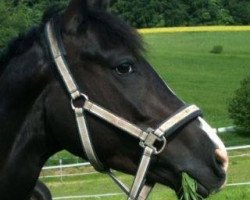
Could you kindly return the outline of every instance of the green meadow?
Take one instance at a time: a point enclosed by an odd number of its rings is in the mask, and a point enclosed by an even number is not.
[[[118,187],[114,184],[108,176],[97,173],[92,174],[72,176],[60,178],[61,177],[49,178],[41,178],[42,182],[43,180],[51,190],[54,197],[76,196],[118,193],[118,196],[113,196],[90,198],[76,198],[79,199],[101,199],[120,200],[124,200],[127,198],[121,192]],[[250,163],[250,150],[242,150],[238,151],[234,151],[230,152],[230,165],[228,179],[228,183],[235,183],[250,182],[250,175],[249,171]],[[210,200],[249,200],[250,192],[250,185],[244,186],[229,186],[225,188],[219,193],[215,194],[208,198]],[[150,200],[177,200],[175,193],[166,187],[161,185],[157,185],[150,197]],[[65,174],[78,174],[92,172],[94,170],[90,167],[81,168],[67,169],[62,172]],[[132,178],[129,176],[119,173],[118,172],[118,176],[127,184],[131,184]],[[45,176],[49,174],[60,174],[60,171],[49,171],[51,172],[44,171],[41,176]],[[237,155],[241,155],[244,154],[248,154],[248,156],[241,157],[237,157]]]
[[[159,72],[166,82],[176,93],[180,98],[189,103],[197,104],[204,112],[205,118],[215,127],[222,127],[234,125],[228,116],[227,109],[228,103],[234,92],[240,85],[240,81],[245,77],[250,74],[250,32],[189,32],[167,33],[151,33],[143,35],[147,51],[146,56],[155,69]],[[104,175],[98,174],[72,176],[60,178],[41,178],[50,188],[54,197],[85,195],[112,193],[119,193],[115,196],[97,197],[93,199],[125,200],[126,198],[107,176]],[[228,183],[250,182],[250,176],[249,170],[250,166],[250,150],[231,151],[229,156],[235,156],[230,159],[230,166],[229,170]],[[227,187],[219,193],[214,195],[209,198],[211,200],[250,200],[250,185],[236,186]],[[153,200],[176,200],[174,192],[164,186],[158,185],[149,198]],[[221,135],[227,146],[247,144],[250,144],[250,138],[239,135],[235,133]],[[93,168],[76,168],[63,171],[63,173],[75,173],[92,172]],[[223,46],[221,54],[214,54],[209,52],[217,45]],[[119,174],[120,178],[128,184],[132,181],[131,177],[123,174]],[[51,174],[55,175],[61,173],[57,171],[44,172],[40,175],[44,176]],[[72,157],[65,152],[53,157],[58,158],[64,156],[70,158]],[[249,154],[241,158],[236,156],[242,154]],[[75,198],[88,200],[94,198]]]
[[[180,98],[189,103],[197,104],[204,112],[205,118],[215,127],[223,127],[232,125],[232,121],[229,119],[227,110],[229,101],[233,96],[234,91],[240,86],[240,81],[248,75],[250,75],[250,32],[183,32],[181,33],[163,33],[145,34],[144,37],[146,45],[148,59],[154,67],[161,75],[167,83],[176,93]],[[217,44],[224,48],[220,54],[209,53]]]

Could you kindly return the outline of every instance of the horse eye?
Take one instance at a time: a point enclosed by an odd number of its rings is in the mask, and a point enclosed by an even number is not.
[[[133,72],[133,64],[131,63],[124,63],[122,64],[121,64],[115,68],[115,69],[117,73],[117,74],[122,75],[129,74]]]

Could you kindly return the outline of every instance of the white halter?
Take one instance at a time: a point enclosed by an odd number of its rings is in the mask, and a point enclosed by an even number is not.
[[[148,128],[146,132],[134,124],[116,115],[91,101],[86,94],[81,93],[77,85],[74,80],[64,56],[66,55],[60,35],[53,21],[49,21],[46,26],[46,36],[54,62],[71,98],[71,105],[75,115],[82,146],[88,160],[96,170],[109,175],[115,182],[128,196],[128,200],[146,200],[155,184],[149,185],[146,182],[146,176],[152,155],[158,155],[166,148],[167,138],[175,132],[180,127],[201,115],[200,109],[194,105],[183,107],[169,118],[164,121],[160,126],[155,129]],[[105,168],[98,158],[93,147],[84,114],[84,112],[88,112],[107,122],[140,140],[139,144],[144,150],[131,190],[124,184],[113,174],[111,169]],[[84,99],[85,103],[80,107],[75,105],[75,101],[79,99]],[[161,148],[157,149],[154,145],[156,141],[162,142]]]

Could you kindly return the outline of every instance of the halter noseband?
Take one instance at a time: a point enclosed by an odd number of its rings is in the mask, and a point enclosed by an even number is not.
[[[185,106],[179,110],[163,122],[160,126],[155,129],[148,128],[147,132],[141,129],[141,128],[130,122],[120,117],[100,106],[89,100],[88,95],[81,93],[68,67],[67,61],[65,59],[66,52],[63,47],[61,36],[53,21],[51,21],[46,24],[46,36],[50,49],[51,54],[53,58],[58,71],[64,83],[71,98],[71,105],[74,112],[83,149],[87,158],[91,164],[97,171],[108,174],[115,182],[128,196],[128,200],[146,200],[155,184],[150,185],[146,181],[146,176],[152,155],[157,155],[161,153],[166,146],[167,140],[177,129],[201,115],[200,109],[194,105],[189,106]],[[144,150],[131,190],[124,184],[113,174],[111,169],[107,169],[101,162],[96,154],[92,144],[85,117],[84,112],[88,112],[94,115],[112,125],[120,129],[134,137],[140,140],[140,145]],[[79,99],[85,99],[83,106],[79,107],[75,105],[75,101]],[[162,145],[159,149],[155,147],[155,141],[160,141]]]

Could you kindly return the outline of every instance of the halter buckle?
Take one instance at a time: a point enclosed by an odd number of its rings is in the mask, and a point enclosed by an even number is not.
[[[155,155],[157,155],[161,153],[164,149],[167,143],[167,141],[165,137],[164,136],[160,137],[155,134],[153,129],[150,128],[147,130],[148,134],[145,140],[139,142],[140,146],[144,148],[148,147],[152,149],[153,149]],[[162,143],[162,146],[159,148],[155,147],[154,145],[156,141],[158,141]]]

